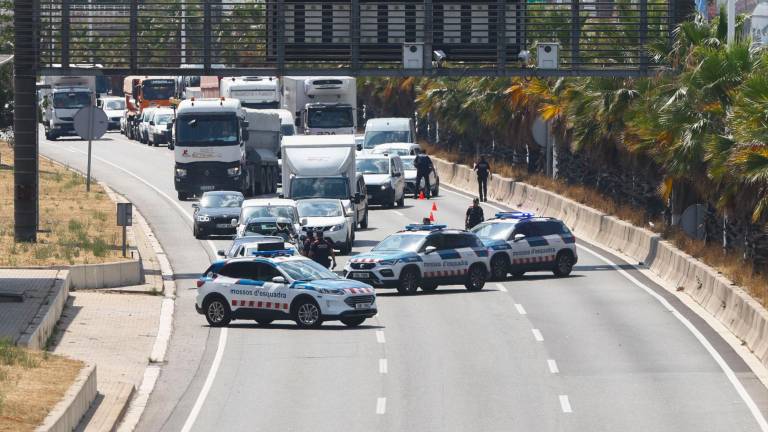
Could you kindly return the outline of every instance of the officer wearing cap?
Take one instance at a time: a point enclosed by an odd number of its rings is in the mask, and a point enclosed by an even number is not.
[[[325,239],[322,230],[318,230],[315,234],[316,240],[311,244],[309,258],[325,267],[333,269],[336,265],[335,254],[333,248],[333,241],[330,239]]]

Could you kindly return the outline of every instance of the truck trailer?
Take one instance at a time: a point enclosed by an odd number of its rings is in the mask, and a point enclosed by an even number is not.
[[[321,134],[354,134],[357,128],[357,107],[356,80],[352,77],[282,77],[282,107],[293,114],[300,133],[308,135]]]

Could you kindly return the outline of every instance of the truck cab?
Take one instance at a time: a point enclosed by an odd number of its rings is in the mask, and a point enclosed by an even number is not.
[[[328,77],[317,76],[313,77],[282,77],[282,97],[281,102],[282,108],[291,112],[301,133],[309,135],[320,134],[354,134],[357,127],[357,113],[356,80],[352,77]]]
[[[76,113],[82,108],[91,105],[92,97],[92,92],[90,89],[81,87],[73,87],[71,88],[53,88],[49,94],[43,101],[44,110],[43,113],[43,120],[46,139],[51,140],[55,140],[62,136],[71,136],[76,135],[73,119]]]
[[[242,77],[233,77],[225,78],[220,81],[220,94],[224,97],[239,99],[243,108],[262,109],[278,109],[280,104],[279,80],[275,77],[244,76]]]
[[[370,150],[378,145],[392,143],[415,143],[416,139],[415,134],[415,128],[412,119],[408,118],[375,118],[367,121],[365,131],[363,146],[363,150]]]

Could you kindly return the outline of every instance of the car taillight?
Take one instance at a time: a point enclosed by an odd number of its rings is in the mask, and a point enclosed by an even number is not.
[[[198,279],[196,282],[197,288],[198,288],[202,287],[205,283],[205,281],[201,279]]]

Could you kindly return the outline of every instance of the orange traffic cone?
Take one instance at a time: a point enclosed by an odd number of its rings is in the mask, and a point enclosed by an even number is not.
[[[438,211],[438,209],[436,203],[433,203],[432,210],[433,211]]]
[[[418,200],[424,200],[425,198],[424,192],[422,191],[420,191],[419,195]]]
[[[432,212],[430,212],[429,218],[430,222],[435,222],[435,218]]]

